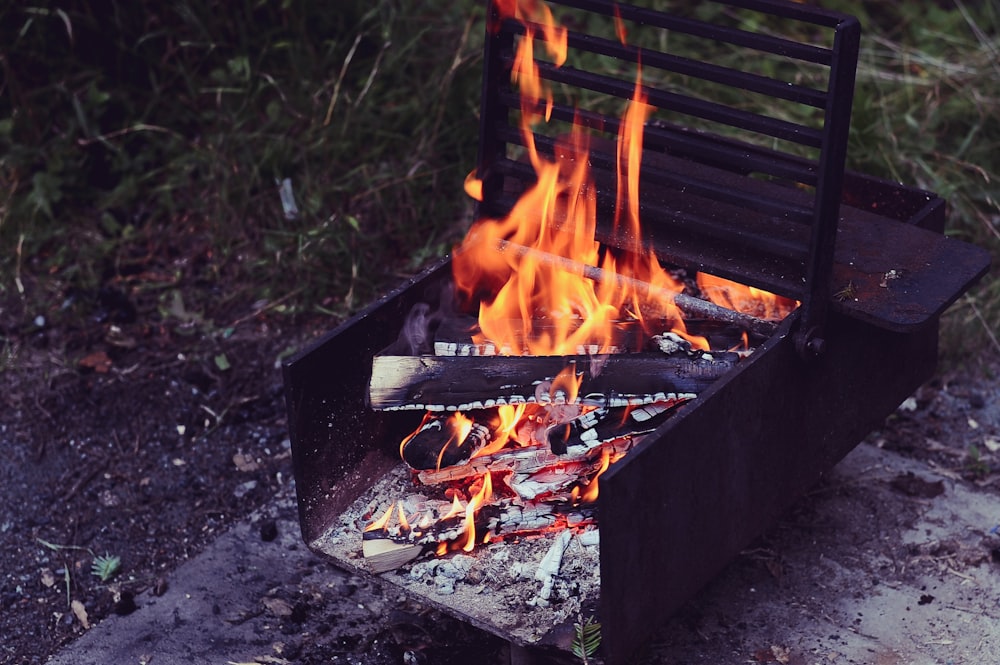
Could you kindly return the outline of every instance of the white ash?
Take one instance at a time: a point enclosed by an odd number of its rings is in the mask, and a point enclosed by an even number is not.
[[[381,580],[398,586],[415,598],[492,632],[528,643],[538,642],[552,627],[575,621],[582,601],[597,602],[600,595],[600,549],[596,544],[584,545],[595,540],[596,528],[592,527],[579,534],[571,532],[551,532],[481,545],[469,553],[459,552],[439,557],[430,552],[398,569],[378,575]],[[370,574],[361,552],[361,535],[364,527],[396,500],[415,493],[409,470],[402,463],[375,483],[346,510],[326,533],[310,545],[349,570]],[[546,583],[535,579],[539,566],[556,541],[567,539],[558,570]]]

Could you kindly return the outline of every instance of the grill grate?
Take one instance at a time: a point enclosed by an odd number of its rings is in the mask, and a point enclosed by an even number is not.
[[[632,97],[635,64],[642,64],[645,94],[656,111],[645,132],[640,205],[647,241],[664,258],[802,300],[803,330],[820,328],[825,318],[838,219],[860,31],[856,18],[792,3],[760,1],[701,3],[688,16],[597,0],[555,0],[564,12],[557,17],[568,26],[569,60],[561,68],[541,59],[545,49],[534,49],[541,77],[578,103],[598,95],[623,101]],[[520,99],[509,83],[516,42],[525,37],[525,23],[495,18],[486,50],[479,175],[484,181],[483,214],[502,217],[533,178],[533,170],[516,157],[525,140],[518,126]],[[553,103],[549,124],[535,128],[535,145],[552,156],[557,135],[576,123],[613,140],[621,126],[616,113],[574,108],[573,103]],[[616,159],[613,141],[592,147],[590,159],[603,218],[613,218]],[[629,36],[627,43],[582,32],[574,26],[610,26],[620,17]],[[746,97],[762,95],[767,98],[768,115],[745,108]],[[774,31],[779,28],[791,35],[813,35],[817,43],[803,43]],[[605,225],[604,239],[611,245],[619,244]],[[544,40],[541,28],[534,30],[535,40]]]

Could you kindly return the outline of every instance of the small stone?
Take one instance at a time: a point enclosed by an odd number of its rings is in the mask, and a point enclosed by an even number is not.
[[[236,498],[242,498],[257,487],[257,481],[251,480],[237,485],[233,492]]]
[[[71,603],[71,608],[73,613],[83,627],[85,629],[89,630],[90,625],[87,611],[83,603],[78,600],[73,600]]]
[[[271,614],[280,617],[290,617],[293,613],[293,607],[283,599],[270,597],[266,597],[262,601],[264,605]]]
[[[114,613],[120,616],[126,616],[134,612],[137,608],[133,593],[129,591],[122,591],[118,600],[114,606]]]
[[[54,574],[52,570],[48,568],[43,568],[41,572],[41,582],[45,587],[50,588],[55,585],[56,581]]]
[[[271,519],[262,522],[260,526],[260,537],[263,542],[272,542],[277,538],[278,532],[276,521]]]

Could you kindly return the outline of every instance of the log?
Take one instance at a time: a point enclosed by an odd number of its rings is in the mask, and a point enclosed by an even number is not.
[[[393,570],[419,557],[428,549],[425,545],[409,543],[400,543],[386,537],[374,536],[370,538],[364,538],[362,542],[362,552],[369,569],[376,574]]]
[[[654,300],[661,300],[673,303],[690,316],[695,316],[736,325],[753,334],[766,338],[774,334],[777,328],[777,323],[762,319],[717,305],[711,302],[666,289],[660,288],[646,282],[598,268],[572,259],[504,240],[499,240],[498,245],[498,252],[513,252],[520,257],[526,256],[550,266],[581,275],[590,280],[600,282],[614,282],[623,288],[634,288],[641,296]]]
[[[501,424],[499,416],[494,412],[476,412],[476,418],[469,425],[468,431],[463,438],[449,417],[434,417],[426,419],[414,434],[405,440],[401,447],[402,458],[411,468],[419,470],[442,468],[457,465],[469,460],[471,456],[491,442]]]
[[[474,519],[476,534],[489,534],[501,538],[516,534],[526,534],[543,532],[561,523],[577,527],[595,523],[595,513],[593,505],[575,506],[560,502],[531,502],[521,505],[506,500],[482,507]],[[462,519],[450,518],[425,529],[400,530],[397,526],[364,532],[362,538],[362,551],[369,568],[376,573],[385,572],[403,565],[435,547],[439,543],[459,540],[465,536],[464,514]]]
[[[561,426],[553,426],[546,431],[546,438],[552,452],[558,455],[564,455],[571,451],[611,441],[628,436],[636,436],[651,432],[670,417],[675,408],[686,401],[685,399],[666,400],[639,407],[615,407],[606,406],[582,415]]]
[[[379,355],[374,357],[367,399],[369,406],[376,410],[397,410],[464,411],[520,403],[557,404],[566,402],[566,395],[552,394],[538,387],[555,379],[564,368],[570,367],[582,379],[577,402],[590,405],[633,406],[689,398],[702,391],[733,368],[740,359],[737,353],[725,352],[688,357],[666,356],[656,353],[642,353],[592,356],[503,356],[497,357],[401,356]]]

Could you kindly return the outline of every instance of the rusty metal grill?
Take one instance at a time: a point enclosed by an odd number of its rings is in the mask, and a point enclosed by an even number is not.
[[[599,210],[605,222],[613,216],[617,118],[608,108],[632,95],[634,65],[642,60],[649,99],[658,112],[645,131],[640,203],[646,242],[662,259],[793,297],[803,303],[753,355],[651,434],[604,476],[599,501],[601,590],[599,613],[607,662],[624,663],[654,627],[690,597],[932,374],[936,362],[938,315],[989,269],[987,252],[943,236],[944,202],[934,194],[843,170],[860,27],[854,18],[795,3],[763,0],[674,4],[665,12],[599,0],[557,0],[570,31],[571,64],[560,68],[539,61],[543,76],[584,107],[555,103],[549,131],[538,130],[536,142],[554,155],[555,138],[574,122],[595,131],[591,158]],[[284,364],[284,374],[303,538],[315,551],[325,552],[320,538],[337,515],[377,477],[398,463],[398,441],[415,426],[413,413],[369,411],[364,401],[373,357],[393,342],[408,311],[417,303],[434,303],[450,275],[446,259],[376,303]],[[478,173],[485,183],[480,215],[501,216],[535,176],[519,158],[518,99],[509,82],[514,43],[524,35],[522,24],[499,20],[491,5],[488,11]],[[767,96],[776,108],[804,108],[802,120],[748,111],[738,101],[745,95]],[[618,15],[643,49],[622,45],[606,34]],[[733,53],[755,54],[750,72],[734,65]],[[623,244],[607,223],[600,238],[611,248]],[[586,65],[609,60],[613,65],[593,72]],[[611,106],[591,103],[595,95],[609,99]],[[708,57],[719,52],[731,54],[719,63]],[[805,44],[786,35],[812,35]]]

